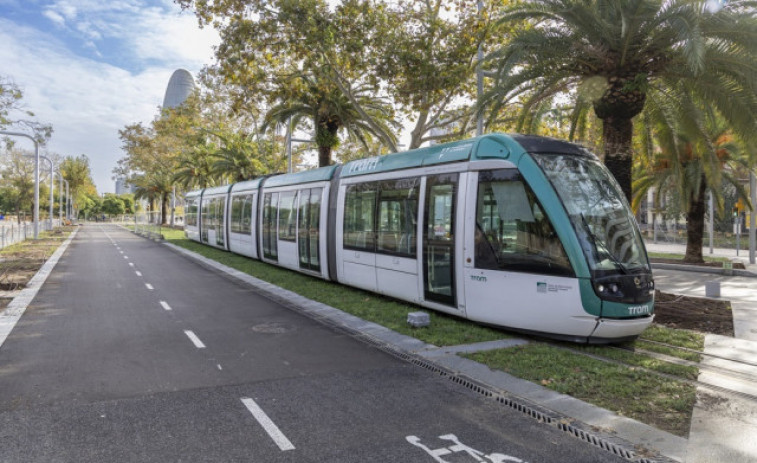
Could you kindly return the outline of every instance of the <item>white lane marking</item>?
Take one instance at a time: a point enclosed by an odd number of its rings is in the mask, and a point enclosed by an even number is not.
[[[128,259],[128,256],[124,255],[124,257],[123,255],[124,259]]]
[[[118,251],[122,254],[125,253],[121,250]]]
[[[189,330],[185,330],[184,332],[189,338],[195,346],[196,348],[201,349],[206,347],[202,342],[193,332]]]
[[[130,262],[128,263],[130,267],[133,267],[134,265],[134,263]]]
[[[223,370],[222,366],[219,364],[217,364],[217,368],[220,370]]]
[[[167,311],[171,311],[172,309],[168,304],[168,303],[164,301],[160,301],[160,305]]]
[[[147,283],[145,283],[145,287],[146,286],[148,290],[154,290],[154,288],[151,284]]]
[[[243,403],[282,451],[292,450],[296,448],[293,445],[275,424],[255,402],[252,398],[241,398]]]
[[[142,273],[139,271],[135,271],[135,274],[140,277],[142,277]]]

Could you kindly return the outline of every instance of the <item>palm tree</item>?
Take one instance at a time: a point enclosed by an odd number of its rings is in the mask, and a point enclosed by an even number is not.
[[[174,179],[186,192],[195,188],[205,188],[216,185],[217,180],[212,168],[213,166],[213,154],[219,149],[211,143],[204,143],[195,146],[181,154],[178,160],[176,172],[174,174]]]
[[[631,185],[633,118],[643,111],[649,91],[685,88],[705,104],[714,107],[740,136],[753,136],[757,104],[755,92],[757,49],[757,25],[755,9],[744,2],[733,1],[712,12],[705,1],[677,0],[526,0],[506,9],[498,24],[515,27],[511,42],[489,55],[488,62],[496,68],[496,83],[479,104],[490,107],[494,117],[508,104],[519,100],[526,113],[545,100],[564,93],[576,95],[591,105],[597,117],[602,119],[605,163],[618,180],[627,198],[631,199]]]
[[[747,193],[734,173],[740,168],[748,168],[749,163],[748,154],[743,144],[738,143],[724,119],[715,111],[695,104],[690,100],[679,98],[688,104],[680,106],[671,105],[667,95],[650,93],[648,106],[645,110],[644,120],[649,122],[650,127],[642,132],[643,145],[653,146],[653,141],[647,138],[651,135],[658,149],[648,153],[648,157],[633,183],[634,191],[633,205],[636,210],[649,189],[654,187],[658,191],[657,200],[669,195],[677,195],[686,211],[687,243],[684,261],[695,263],[703,262],[702,250],[705,224],[706,192],[710,191],[721,215],[724,208],[723,185],[730,184],[740,197],[748,201]]]
[[[129,182],[135,186],[135,199],[146,199],[150,204],[154,204],[156,201],[160,203],[161,219],[161,224],[165,226],[168,222],[168,217],[167,213],[168,209],[169,196],[173,191],[173,186],[174,180],[173,175],[158,170],[138,175]]]
[[[221,141],[220,145],[213,154],[213,161],[211,169],[215,176],[235,182],[247,180],[268,173],[259,159],[259,147],[251,135],[232,132],[212,132]]]
[[[368,88],[351,89],[349,98],[332,80],[316,75],[298,74],[282,83],[278,93],[279,102],[268,111],[263,129],[275,123],[283,124],[291,122],[294,128],[303,120],[309,120],[315,127],[315,141],[319,154],[319,167],[331,165],[331,150],[339,144],[338,131],[345,129],[350,139],[356,140],[367,146],[367,137],[372,135],[380,138],[387,137],[396,142],[396,138],[391,129],[393,122],[390,108],[384,102],[369,95]],[[369,124],[368,118],[373,119]]]

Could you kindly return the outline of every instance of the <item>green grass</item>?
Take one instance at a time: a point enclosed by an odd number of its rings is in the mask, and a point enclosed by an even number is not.
[[[466,357],[517,377],[531,381],[551,389],[648,424],[680,436],[687,436],[693,408],[696,400],[696,386],[651,374],[639,368],[613,364],[542,344],[529,344],[514,348],[489,351],[465,355]]]
[[[438,346],[446,346],[489,341],[510,337],[507,333],[433,311],[429,312],[431,323],[430,327],[415,329],[407,325],[407,313],[419,310],[418,306],[326,281],[217,249],[186,239],[182,231],[176,230],[164,229],[163,233],[165,240],[265,281],[295,292],[312,300],[320,302],[401,333]]]
[[[644,331],[639,338],[634,343],[634,347],[695,362],[701,361],[701,355],[694,352],[683,351],[656,344],[648,341],[654,341],[701,352],[704,348],[704,335],[700,333],[687,330],[669,328],[661,325],[653,324]]]
[[[696,380],[700,371],[697,367],[680,365],[663,361],[647,355],[607,347],[593,346],[580,346],[575,349],[590,354],[602,357],[629,365],[641,367],[648,370],[691,380]]]

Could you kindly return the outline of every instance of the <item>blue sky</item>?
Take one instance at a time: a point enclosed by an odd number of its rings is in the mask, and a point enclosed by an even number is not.
[[[194,75],[205,65],[212,63],[212,47],[218,43],[218,35],[210,28],[200,29],[191,11],[184,12],[170,0],[0,0],[0,75],[13,80],[24,92],[23,105],[25,110],[33,111],[38,121],[53,124],[54,133],[46,149],[64,156],[85,154],[89,157],[94,179],[100,193],[114,191],[111,171],[122,154],[117,131],[132,122],[148,123],[156,115],[170,77],[175,69],[184,68]]]

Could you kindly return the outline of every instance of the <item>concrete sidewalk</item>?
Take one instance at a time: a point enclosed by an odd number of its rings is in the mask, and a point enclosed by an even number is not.
[[[705,356],[698,381],[754,396],[757,392],[757,278],[742,276],[729,276],[698,271],[688,271],[684,266],[675,270],[654,268],[656,287],[664,292],[704,298],[706,282],[718,282],[720,286],[720,299],[731,301],[734,325],[734,338],[715,335],[705,335]],[[757,462],[757,404],[754,400],[738,394],[715,392],[708,388],[700,388],[694,412],[684,461],[688,463],[731,462]],[[726,257],[744,263],[748,272],[757,274],[757,265],[749,263],[749,251],[740,251],[737,256],[736,250],[717,248],[709,255],[709,249],[704,250],[704,256]],[[683,254],[686,250],[684,245],[646,243],[649,251]]]

